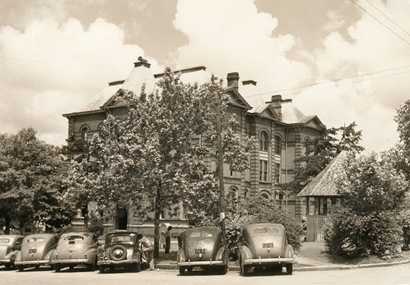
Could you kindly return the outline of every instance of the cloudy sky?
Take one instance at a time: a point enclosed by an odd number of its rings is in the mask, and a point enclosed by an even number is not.
[[[51,143],[63,144],[67,133],[67,122],[60,114],[76,111],[95,98],[108,81],[123,79],[130,71],[132,62],[140,55],[148,57],[156,66],[177,68],[204,65],[213,73],[224,77],[227,72],[238,71],[242,79],[255,79],[259,84],[248,96],[253,103],[264,102],[272,95],[280,93],[285,97],[293,98],[295,104],[306,114],[317,114],[327,126],[339,126],[355,120],[363,132],[363,144],[370,150],[383,150],[393,145],[397,140],[396,126],[393,120],[395,109],[410,96],[410,0],[172,0],[80,0],[0,0],[0,132],[14,132],[23,127],[33,126],[43,139]]]

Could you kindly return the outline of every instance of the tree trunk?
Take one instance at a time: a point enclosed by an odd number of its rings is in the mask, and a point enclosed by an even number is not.
[[[9,216],[7,214],[5,217],[5,234],[10,234],[10,228],[11,220]]]
[[[160,235],[159,227],[160,221],[161,205],[160,201],[161,197],[161,183],[160,181],[157,187],[155,202],[154,213],[154,265],[156,266],[158,263],[159,259]]]

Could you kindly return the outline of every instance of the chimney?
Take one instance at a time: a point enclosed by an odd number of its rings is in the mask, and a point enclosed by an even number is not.
[[[237,89],[238,89],[239,75],[239,73],[237,72],[231,72],[227,74],[227,84],[228,88],[231,87]]]
[[[149,63],[147,59],[146,59],[141,56],[139,56],[137,61],[133,63],[135,68],[142,66],[147,67],[145,68],[150,68],[151,64]]]
[[[264,103],[270,104],[269,105],[269,106],[277,115],[280,120],[282,120],[282,103],[292,102],[292,99],[282,99],[282,95],[278,94],[279,95],[273,95],[271,96],[271,100]]]

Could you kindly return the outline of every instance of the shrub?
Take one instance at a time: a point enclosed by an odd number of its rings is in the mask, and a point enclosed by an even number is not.
[[[358,215],[345,209],[333,215],[331,221],[326,225],[325,234],[325,240],[332,255],[351,257],[355,257],[370,254],[381,256],[396,254],[399,246],[402,241],[402,229],[400,224],[400,220],[396,212],[386,212],[375,213],[365,216]]]

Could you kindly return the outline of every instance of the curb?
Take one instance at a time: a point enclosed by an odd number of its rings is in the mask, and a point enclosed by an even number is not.
[[[293,270],[302,272],[309,271],[323,271],[340,270],[359,269],[364,268],[387,267],[406,264],[410,264],[410,259],[400,261],[392,262],[372,263],[368,264],[350,265],[331,265],[309,266],[295,266]],[[169,263],[167,264],[158,264],[156,269],[169,270],[177,270],[178,268],[176,263],[174,264]],[[239,265],[229,265],[229,271],[235,272],[239,271]]]

